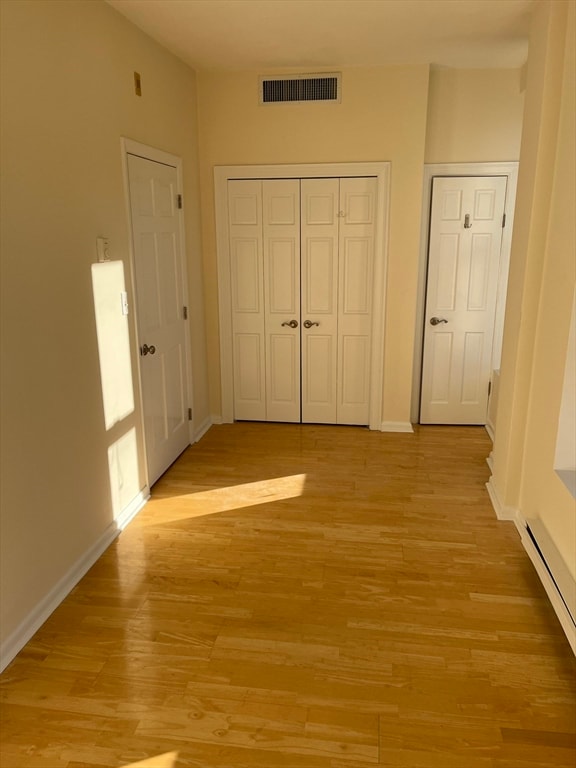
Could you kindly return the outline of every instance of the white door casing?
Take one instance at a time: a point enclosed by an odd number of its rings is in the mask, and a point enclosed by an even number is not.
[[[178,180],[176,167],[129,154],[127,158],[136,292],[138,338],[141,352],[140,365],[145,437],[149,485],[153,484],[158,478],[190,443],[188,420],[188,369],[186,349],[187,334],[183,310],[185,275],[179,213],[177,206]]]
[[[486,424],[488,389],[492,367],[492,350],[503,221],[507,179],[502,177],[436,177],[433,182],[425,320],[420,423],[459,424]]]
[[[384,327],[387,263],[390,162],[363,162],[358,163],[304,164],[290,165],[218,166],[214,169],[219,308],[221,395],[221,412],[213,416],[214,421],[232,422],[237,417],[235,411],[234,372],[233,292],[231,263],[232,259],[229,225],[229,213],[228,184],[232,180],[344,178],[353,177],[374,177],[376,186],[376,206],[372,284],[372,333],[370,379],[369,425],[371,429],[388,429],[390,424],[382,422],[382,396],[384,385]],[[410,431],[410,424],[401,424],[402,431]]]

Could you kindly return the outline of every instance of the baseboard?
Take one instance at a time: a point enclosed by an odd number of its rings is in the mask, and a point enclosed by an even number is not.
[[[555,570],[553,563],[548,563],[544,558],[540,543],[536,544],[534,538],[534,532],[530,533],[530,527],[519,512],[515,516],[514,521],[519,532],[523,546],[529,557],[542,583],[574,654],[576,655],[576,625],[567,604],[557,583],[558,577],[553,575]],[[575,593],[576,587],[572,578],[563,573],[561,578],[565,583],[567,579],[571,582],[566,590],[573,593],[565,596],[568,601],[576,602]]]
[[[493,458],[493,453],[492,451],[486,459],[486,462],[491,471],[493,471],[493,463],[494,465]]]
[[[493,444],[495,440],[495,431],[494,427],[490,421],[486,421],[485,428],[492,442]]]
[[[206,419],[195,429],[194,436],[194,442],[198,442],[206,433],[209,430],[213,423],[212,419],[210,417],[206,417]]]
[[[514,521],[517,513],[516,509],[512,507],[508,507],[502,504],[492,478],[491,476],[487,484],[486,482],[486,487],[497,518],[500,520],[507,520]]]
[[[220,425],[224,423],[223,419],[221,415],[222,414],[212,414],[210,418],[211,422],[211,424],[216,425]]]
[[[414,431],[411,422],[399,422],[383,421],[380,427],[380,431],[385,432],[412,433]]]
[[[144,505],[149,497],[149,492],[146,488],[134,499],[115,521],[111,522],[99,539],[84,553],[60,580],[35,607],[24,620],[0,645],[0,672],[2,672],[44,623],[70,592]]]

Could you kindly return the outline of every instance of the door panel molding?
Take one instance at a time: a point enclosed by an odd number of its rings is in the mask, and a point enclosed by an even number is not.
[[[377,430],[382,430],[382,399],[384,375],[385,297],[388,255],[389,203],[390,162],[365,162],[355,163],[234,166],[218,166],[214,168],[216,232],[218,271],[220,336],[220,362],[222,410],[221,417],[224,423],[234,422],[233,363],[233,348],[231,302],[230,256],[228,230],[229,215],[228,206],[228,182],[237,179],[286,179],[374,177],[376,181],[376,207],[374,211],[366,211],[365,205],[357,205],[355,209],[364,217],[368,215],[375,218],[375,242],[372,278],[372,341],[371,350],[369,428]],[[316,215],[323,216],[321,209]]]
[[[506,176],[508,180],[505,207],[506,225],[503,231],[496,303],[496,311],[492,357],[492,370],[499,370],[500,362],[509,265],[514,218],[514,211],[518,174],[518,162],[479,162],[477,163],[446,163],[428,164],[424,166],[418,289],[415,337],[411,410],[411,423],[418,423],[420,418],[420,397],[422,374],[422,358],[424,334],[424,319],[428,254],[428,243],[430,224],[432,189],[432,178],[440,176]],[[448,219],[459,218],[461,202],[455,194],[450,211],[445,209],[445,215]]]

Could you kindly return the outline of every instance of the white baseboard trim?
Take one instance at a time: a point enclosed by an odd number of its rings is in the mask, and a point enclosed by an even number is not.
[[[493,477],[490,477],[489,481],[485,484],[493,507],[497,518],[500,520],[507,520],[514,521],[517,513],[516,509],[512,507],[508,507],[502,504],[495,486],[493,482]]]
[[[486,462],[491,471],[493,471],[493,453],[492,451],[486,459]]]
[[[222,414],[212,414],[210,418],[213,425],[220,425],[224,423],[223,419],[221,415]],[[230,422],[228,423],[232,423],[234,422]]]
[[[576,655],[576,626],[556,582],[551,573],[547,564],[529,532],[528,524],[518,511],[514,521],[520,535],[522,544],[530,559],[542,583],[554,610],[558,618],[574,654]]]
[[[206,419],[199,425],[197,429],[195,429],[194,436],[194,442],[198,442],[206,433],[209,430],[213,423],[211,417],[206,417]]]
[[[380,427],[380,431],[385,432],[412,433],[413,433],[413,425],[409,422],[401,422],[383,421]]]
[[[490,421],[486,421],[485,428],[492,442],[493,444],[495,440],[495,432],[494,427],[491,423]]]
[[[111,522],[99,539],[83,554],[69,570],[45,596],[21,623],[0,645],[0,672],[2,672],[38,630],[119,534],[137,514],[149,498],[149,488],[144,488],[115,521]]]

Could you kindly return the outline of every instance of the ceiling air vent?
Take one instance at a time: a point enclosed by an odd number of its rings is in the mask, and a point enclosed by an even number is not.
[[[260,78],[260,104],[321,101],[326,102],[340,102],[340,74],[324,73],[322,74],[308,74],[285,76],[269,76]]]

